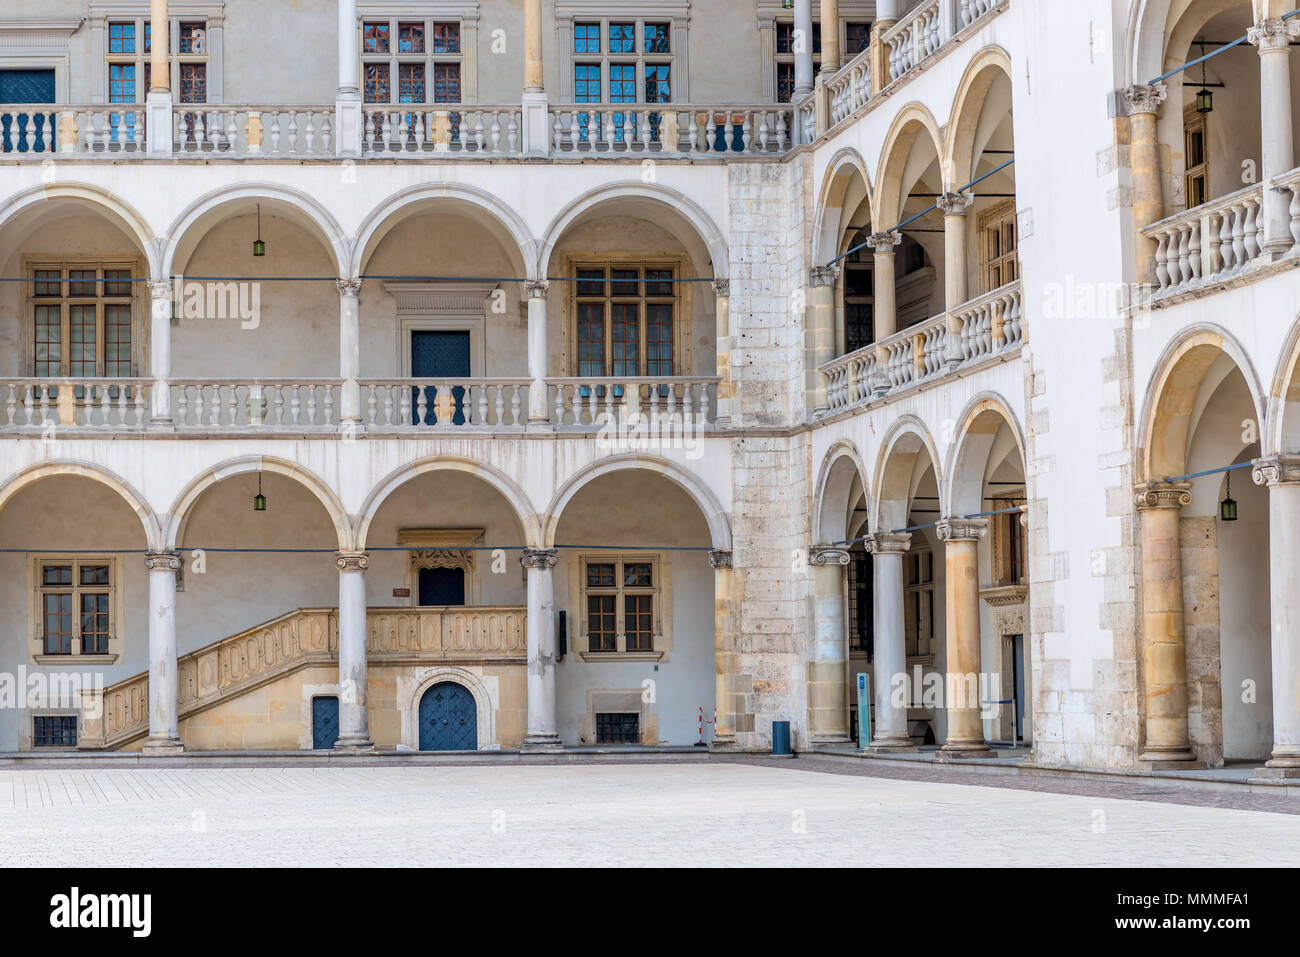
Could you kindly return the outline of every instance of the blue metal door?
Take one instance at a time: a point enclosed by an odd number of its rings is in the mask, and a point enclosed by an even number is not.
[[[313,749],[333,750],[339,736],[339,699],[335,696],[319,696],[312,699],[312,717]]]
[[[476,705],[472,695],[464,686],[449,681],[432,686],[422,697],[419,707],[419,750],[425,751],[477,750],[477,718]]]
[[[465,573],[463,569],[441,568],[419,570],[419,606],[463,606],[465,602]]]
[[[55,71],[51,69],[43,70],[12,69],[0,71],[0,104],[55,104]],[[12,152],[16,148],[10,142],[12,138],[18,152],[28,152],[26,139],[29,125],[34,123],[35,142],[32,148],[34,152],[44,152],[45,148],[42,139],[48,119],[44,114],[33,117],[22,116],[15,119],[7,116],[3,118],[0,139],[4,152]],[[57,134],[57,128],[51,123],[51,136]],[[17,129],[11,129],[16,121]]]
[[[411,375],[415,378],[464,379],[471,376],[470,332],[466,331],[412,331],[411,336]],[[434,405],[438,389],[427,386],[424,391],[427,402],[427,409],[422,423],[419,408],[419,388],[413,390],[413,416],[414,424],[433,424],[437,422]],[[454,424],[461,425],[466,421],[464,397],[465,388],[457,387],[451,390],[455,401]]]

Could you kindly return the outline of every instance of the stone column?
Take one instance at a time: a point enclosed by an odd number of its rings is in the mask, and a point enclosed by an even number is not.
[[[1155,261],[1156,243],[1142,235],[1141,230],[1165,217],[1161,163],[1157,131],[1157,115],[1160,105],[1167,97],[1167,88],[1162,84],[1129,86],[1123,92],[1130,108],[1130,144],[1136,259],[1136,278],[1139,283],[1155,282]]]
[[[714,750],[733,750],[736,746],[736,716],[744,711],[742,694],[736,687],[739,669],[739,656],[736,650],[737,626],[733,593],[733,554],[731,550],[715,549],[710,552],[710,564],[714,571],[714,591],[715,619],[714,623],[716,723],[710,748]]]
[[[547,297],[549,289],[549,281],[526,282],[528,326],[528,372],[531,379],[528,408],[528,427],[543,426],[549,424],[547,384],[549,348],[547,322]]]
[[[812,746],[846,747],[849,743],[847,715],[847,666],[846,583],[845,568],[851,559],[848,551],[841,547],[818,545],[810,549],[810,562],[813,567],[813,632],[809,665],[808,686],[810,739]]]
[[[896,251],[903,238],[898,232],[882,231],[874,233],[867,240],[874,253],[873,280],[873,322],[874,340],[880,341],[897,333],[898,324],[896,302]]]
[[[946,656],[944,698],[948,721],[947,738],[940,752],[941,757],[990,757],[995,755],[985,742],[981,713],[981,649],[978,558],[978,544],[987,532],[987,520],[948,518],[939,522],[936,529],[939,539],[946,544],[945,557]]]
[[[527,572],[527,729],[522,748],[532,751],[562,751],[556,713],[556,629],[554,600],[553,569],[559,559],[556,549],[525,549],[521,561]]]
[[[173,99],[170,87],[170,30],[167,0],[151,0],[150,9],[151,48],[150,55],[150,86],[146,94],[146,150],[148,154],[170,156],[173,148],[173,126],[172,111]]]
[[[551,133],[548,115],[548,101],[544,86],[544,75],[542,29],[542,0],[524,0],[525,53],[525,73],[522,100],[524,117],[523,144],[525,155],[542,156],[549,155]]]
[[[719,381],[717,387],[716,424],[720,426],[732,425],[733,411],[738,413],[738,409],[734,409],[734,391],[731,375],[731,350],[733,346],[730,324],[730,284],[727,278],[717,278],[712,283],[715,296],[715,328],[716,371]]]
[[[143,747],[147,755],[173,755],[182,753],[183,747],[178,731],[178,662],[176,628],[176,572],[181,566],[180,556],[174,552],[151,552],[144,558],[149,580],[148,638],[149,642],[149,736]]]
[[[1145,741],[1137,760],[1151,767],[1186,766],[1196,761],[1191,749],[1188,720],[1188,693],[1180,538],[1180,509],[1191,502],[1189,482],[1140,484],[1135,495],[1140,525],[1142,622],[1141,632],[1145,713]]]
[[[1287,254],[1294,242],[1291,230],[1290,191],[1271,186],[1272,179],[1295,168],[1295,155],[1292,136],[1292,115],[1289,50],[1292,37],[1300,35],[1300,20],[1284,21],[1279,18],[1261,21],[1248,31],[1249,41],[1258,48],[1261,68],[1261,132],[1262,152],[1261,179],[1263,183],[1263,253],[1273,259]]]
[[[335,140],[337,156],[360,156],[363,137],[363,109],[358,77],[360,73],[359,46],[359,28],[356,0],[338,0],[338,85],[336,96]]]
[[[1300,777],[1300,456],[1283,456],[1255,461],[1253,472],[1254,481],[1269,488],[1269,540],[1271,651],[1274,744],[1271,757],[1266,766],[1272,777]]]
[[[825,378],[819,370],[822,365],[836,358],[837,348],[835,321],[835,292],[840,271],[838,266],[813,267],[810,271],[811,299],[809,363],[807,373],[808,404],[810,410],[823,410],[828,407],[826,383]]]
[[[839,37],[839,19],[838,0],[821,0],[820,24],[821,28],[822,71],[828,78],[838,71],[841,65]]]
[[[969,299],[967,244],[968,235],[967,213],[975,198],[967,193],[946,192],[936,200],[936,205],[944,213],[946,310],[954,310]]]
[[[794,25],[796,41],[795,54],[795,87],[792,101],[797,104],[813,92],[813,39],[812,0],[794,0]]]
[[[339,737],[334,749],[353,752],[374,751],[368,728],[368,677],[367,650],[368,634],[365,579],[365,572],[368,567],[368,556],[364,553],[340,552],[337,558],[339,577],[338,655],[339,659]]]
[[[149,281],[151,301],[150,348],[151,355],[150,374],[153,384],[151,426],[166,428],[172,425],[169,381],[171,360],[171,318],[173,310],[173,286],[171,280]]]
[[[340,403],[340,431],[355,432],[361,427],[361,401],[359,381],[360,373],[360,320],[359,295],[362,283],[359,279],[339,279],[337,285],[340,295],[340,376],[343,380]]]
[[[901,674],[906,681],[906,657],[903,559],[910,547],[911,533],[878,533],[869,537],[866,544],[873,556],[873,623],[874,641],[873,698],[875,705],[875,719],[870,747],[871,752],[887,753],[916,750],[909,735],[906,700],[901,706],[894,700],[895,678]]]

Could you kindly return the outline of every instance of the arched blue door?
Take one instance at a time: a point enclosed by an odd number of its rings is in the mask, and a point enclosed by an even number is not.
[[[419,704],[419,750],[424,751],[477,750],[477,710],[473,696],[464,686],[451,682],[444,682],[433,686],[424,693]]]

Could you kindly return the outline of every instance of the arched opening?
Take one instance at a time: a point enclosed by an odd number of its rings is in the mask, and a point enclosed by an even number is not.
[[[916,104],[909,104],[898,116],[884,148],[875,206],[877,220],[876,231],[894,230],[900,241],[911,239],[922,252],[912,254],[915,265],[923,255],[925,264],[912,271],[913,281],[904,298],[909,302],[907,319],[914,325],[918,317],[927,318],[941,314],[945,309],[944,286],[944,216],[940,210],[926,211],[949,186],[942,161],[943,151],[938,125],[928,111]],[[892,317],[877,308],[877,337],[882,339],[904,328],[903,300],[898,300]]]
[[[569,649],[557,668],[556,690],[559,737],[567,746],[690,745],[699,741],[701,708],[706,720],[712,720],[716,689],[714,589],[709,553],[718,539],[696,500],[677,482],[648,468],[628,467],[590,475],[569,486],[553,508],[554,540],[560,556],[554,572],[556,601]],[[627,502],[642,503],[637,509],[627,509]]]
[[[421,697],[418,708],[419,751],[472,751],[478,748],[477,727],[478,723],[477,706],[473,695],[467,687],[454,681],[442,681],[429,688]]]

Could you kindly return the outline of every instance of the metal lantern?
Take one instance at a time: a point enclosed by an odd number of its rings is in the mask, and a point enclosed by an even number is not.
[[[1201,88],[1196,96],[1196,111],[1202,115],[1211,113],[1214,109],[1213,94],[1208,88],[1206,65],[1203,59],[1201,65],[1202,79]],[[1202,57],[1205,55],[1205,45],[1202,37],[1200,44]]]
[[[1220,520],[1226,522],[1233,522],[1238,520],[1238,506],[1236,501],[1230,497],[1230,474],[1228,474],[1225,493],[1226,497],[1220,504]]]
[[[794,5],[794,0],[783,0],[783,5],[784,9],[793,9]]]
[[[262,240],[260,230],[260,203],[257,207],[257,237],[253,245],[253,254],[256,258],[265,256],[266,248],[266,243]]]
[[[258,482],[258,492],[254,499],[254,503],[253,507],[255,512],[263,512],[267,510],[267,500],[262,491],[262,477],[259,471]]]

